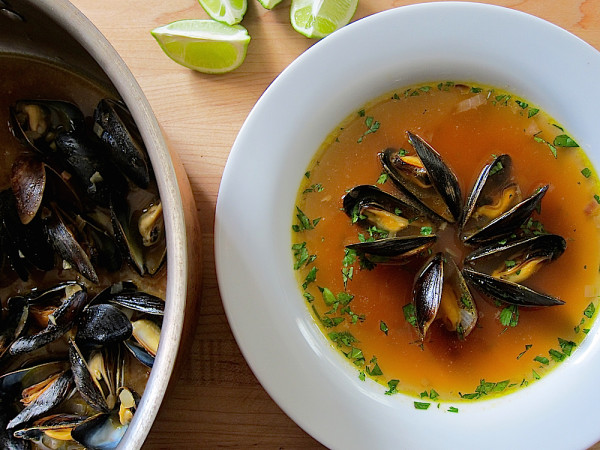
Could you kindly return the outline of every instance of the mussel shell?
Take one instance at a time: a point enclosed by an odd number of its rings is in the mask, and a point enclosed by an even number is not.
[[[520,284],[501,279],[496,278],[486,274],[478,272],[466,266],[462,271],[464,277],[467,282],[481,293],[495,300],[499,300],[509,304],[524,307],[541,307],[563,305],[564,301],[544,293],[539,292]]]
[[[415,150],[428,174],[434,191],[427,192],[406,178],[396,167],[394,160],[397,154],[396,149],[387,149],[379,154],[382,165],[394,183],[407,198],[409,202],[421,209],[436,220],[443,220],[449,222],[455,222],[460,219],[462,212],[462,196],[457,177],[432,147],[421,138],[411,132],[407,132],[409,141]]]
[[[108,299],[109,302],[133,310],[152,315],[157,315],[161,316],[164,315],[165,301],[160,298],[145,292],[137,291],[135,292],[128,292],[113,294]]]
[[[23,336],[15,340],[9,348],[10,354],[15,355],[29,352],[42,347],[62,336],[73,327],[77,318],[87,303],[87,292],[83,290],[79,290],[63,301],[54,314],[54,322],[49,322],[47,327],[38,333],[30,336]]]
[[[121,440],[129,425],[122,425],[119,420],[118,414],[114,413],[101,413],[87,419],[74,428],[71,433],[73,439],[90,450],[108,450],[116,448]]]
[[[120,169],[137,185],[142,188],[147,188],[150,180],[150,172],[145,149],[142,139],[131,115],[124,105],[111,99],[102,99],[98,104],[94,114],[94,131],[107,148],[116,167]]]
[[[28,442],[18,438],[15,438],[12,431],[7,430],[7,425],[10,419],[10,417],[16,413],[5,396],[0,396],[0,448],[7,450],[27,450],[31,448]]]
[[[36,215],[41,205],[46,185],[46,172],[42,161],[28,155],[22,155],[17,158],[13,164],[11,174],[11,184],[16,202],[17,211],[22,224],[28,224]]]
[[[413,221],[424,215],[422,211],[406,203],[397,197],[386,192],[373,185],[358,185],[346,193],[343,198],[343,208],[346,214],[351,218],[355,217],[357,208],[365,204],[375,204],[380,205],[382,209],[394,213],[398,210],[403,217]]]
[[[78,415],[61,413],[63,414],[54,414],[50,416],[44,417],[38,420],[32,425],[15,431],[14,436],[21,439],[30,440],[36,442],[41,442],[47,430],[48,431],[71,430],[86,419],[86,417]]]
[[[55,151],[55,137],[60,132],[82,133],[84,129],[84,116],[80,109],[75,105],[66,101],[56,100],[23,100],[18,102],[10,108],[10,117],[16,137],[22,139],[34,149],[44,155],[49,155]],[[31,106],[38,108],[42,119],[46,128],[42,133],[37,132],[43,130],[34,130],[30,129],[29,113],[25,110]]]
[[[85,309],[79,319],[76,340],[89,346],[101,346],[121,342],[129,338],[132,333],[132,326],[130,321],[126,315],[115,306],[108,304],[94,304]]]
[[[5,356],[12,342],[20,337],[26,328],[29,311],[28,301],[23,296],[13,296],[7,301],[8,312],[7,316],[2,322],[2,329],[0,332],[0,361]],[[0,381],[0,390],[2,390],[2,385]]]
[[[37,384],[53,375],[66,371],[69,367],[68,361],[59,360],[44,363],[6,373],[0,377],[0,392],[12,395],[19,393],[25,388]]]
[[[148,368],[152,368],[155,360],[155,357],[139,344],[132,338],[131,338],[123,342],[127,348],[137,360]]]
[[[87,363],[84,357],[74,341],[70,340],[69,345],[69,358],[76,387],[83,399],[94,409],[101,412],[109,413],[109,407],[106,400],[97,384],[94,380]]]
[[[48,271],[54,267],[54,254],[51,247],[45,237],[42,220],[39,216],[34,218],[26,226],[22,223],[18,215],[17,210],[16,201],[12,190],[8,189],[0,192],[0,217],[2,218],[6,232],[7,243],[12,249],[12,256],[11,261],[13,265],[18,264],[19,252],[31,264],[41,270]]]
[[[27,406],[14,418],[7,424],[7,429],[13,429],[25,423],[42,416],[52,409],[57,406],[65,399],[66,399],[72,388],[73,382],[71,371],[69,370],[64,372],[33,401]]]
[[[347,245],[346,248],[352,249],[369,257],[376,257],[378,263],[390,263],[390,264],[403,262],[427,249],[433,245],[437,239],[435,235],[427,236],[408,236],[387,238],[370,241],[351,244]]]
[[[84,188],[87,195],[100,206],[108,207],[112,196],[121,195],[127,190],[126,182],[117,170],[106,161],[102,159],[99,143],[81,136],[71,133],[60,133],[56,140],[57,147],[63,160],[78,181]]]
[[[505,237],[509,236],[528,220],[531,215],[538,207],[543,197],[547,191],[550,185],[545,185],[537,190],[530,196],[512,208],[490,222],[489,224],[467,236],[463,236],[463,242],[468,245],[478,245],[488,243],[495,240],[500,240]]]
[[[496,191],[503,188],[506,184],[510,177],[512,166],[512,160],[510,156],[505,154],[494,157],[493,161],[485,165],[480,174],[467,199],[464,214],[461,221],[461,229],[463,229],[469,220],[478,205],[479,200],[491,191]],[[492,176],[490,173],[492,169],[500,167],[500,170],[494,170]]]
[[[145,275],[145,261],[143,248],[141,237],[135,228],[131,226],[130,221],[129,207],[126,203],[117,199],[113,199],[110,206],[111,216],[111,221],[114,233],[115,240],[121,252],[124,256],[137,271],[141,275]]]
[[[444,275],[443,264],[443,253],[438,253],[428,260],[422,269],[417,275],[413,287],[413,304],[415,308],[415,313],[417,326],[417,330],[422,341],[423,340],[430,326],[436,318],[441,302]]]
[[[487,260],[498,260],[503,261],[512,257],[516,254],[526,255],[526,259],[542,256],[547,257],[549,262],[558,258],[565,251],[567,244],[563,237],[555,234],[543,234],[511,241],[504,243],[495,243],[478,249],[470,253],[465,259],[465,263],[473,265],[483,263]]]
[[[79,236],[75,236],[72,226],[68,226],[68,217],[57,208],[53,208],[51,212],[45,220],[45,232],[48,240],[54,249],[57,255],[67,262],[78,272],[86,278],[94,283],[100,282],[98,276],[89,256],[84,249],[78,239]]]

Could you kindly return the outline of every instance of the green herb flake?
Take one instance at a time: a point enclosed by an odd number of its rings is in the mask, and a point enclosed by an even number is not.
[[[558,337],[558,341],[562,351],[566,356],[571,356],[573,350],[576,346],[577,345],[575,342],[566,340]]]
[[[366,370],[369,375],[372,376],[379,376],[383,375],[383,373],[381,369],[377,363],[375,363],[372,369],[367,366]]]
[[[489,172],[489,174],[490,176],[495,174],[499,172],[504,168],[501,162],[499,161],[497,161],[494,165]]]
[[[416,311],[414,305],[411,303],[409,303],[403,306],[403,312],[405,320],[413,326],[417,325],[416,315]]]
[[[305,194],[313,192],[322,192],[324,189],[320,183],[316,184],[314,184],[307,188],[303,191],[303,194]]]
[[[532,375],[534,379],[539,380],[541,378],[539,374],[534,370],[532,368]]]
[[[399,385],[399,380],[395,379],[391,379],[393,380],[389,380],[387,384],[389,389],[383,394],[387,395],[391,395],[399,392],[397,390],[398,383]]]
[[[454,413],[458,413],[459,412],[458,408],[452,406],[446,411]]]
[[[529,108],[528,113],[528,118],[530,118],[536,115],[539,111],[539,109],[537,108]]]
[[[422,228],[421,226],[420,234],[424,236],[429,236],[433,234],[433,228],[428,226],[423,226]]]
[[[596,309],[593,303],[590,303],[586,308],[583,313],[585,317],[590,318],[592,318],[593,317],[595,313],[595,309]]]
[[[431,403],[427,402],[422,402],[414,401],[414,405],[415,409],[422,410],[426,410],[430,407]]]
[[[506,327],[514,327],[518,325],[519,313],[518,306],[514,305],[509,305],[502,310],[500,314],[499,319],[502,325]]]
[[[525,346],[525,350],[518,355],[516,359],[519,360],[532,346],[532,344],[526,344]]]
[[[529,106],[528,103],[519,100],[515,100],[515,103],[520,107],[523,109],[525,109]]]
[[[300,208],[296,206],[297,214],[296,216],[299,222],[299,224],[292,225],[293,231],[297,232],[314,229],[315,227],[321,219],[320,217],[315,219],[311,221],[304,213]]]
[[[311,173],[312,172],[308,171],[307,172],[306,171],[304,175],[308,180],[310,177]]]
[[[389,175],[385,172],[382,172],[377,181],[377,184],[384,184],[388,179]]]
[[[365,119],[365,125],[367,129],[363,134],[363,135],[358,138],[357,143],[361,143],[365,137],[369,134],[374,133],[380,128],[380,122],[375,120],[372,116],[367,116]]]
[[[359,371],[359,380],[364,381],[365,381],[366,377],[365,372],[363,371]]]
[[[470,89],[471,93],[478,93],[482,92],[483,89],[479,87],[471,87]]]
[[[544,365],[548,365],[549,363],[549,359],[545,357],[538,355],[533,360],[540,363]]]
[[[364,117],[365,115],[365,109],[362,109],[358,111],[359,118],[360,117]]]
[[[388,334],[389,329],[386,323],[382,321],[380,321],[380,331],[382,331],[385,335],[389,335]]]
[[[336,343],[338,347],[340,346],[351,347],[357,340],[350,332],[344,331],[342,332],[332,332],[328,333],[328,336],[332,342]]]
[[[306,300],[310,303],[314,301],[314,296],[311,294],[307,292],[304,292],[303,296],[304,296]]]
[[[586,167],[587,168],[585,168],[581,170],[581,174],[586,178],[588,178],[590,177],[592,173],[590,169]]]
[[[303,284],[302,285],[302,286],[305,291],[307,289],[308,285],[316,280],[316,274],[318,270],[317,267],[313,266],[310,270],[306,276]]]
[[[506,260],[505,262],[506,268],[511,268],[515,266],[516,264],[517,263],[513,260]]]
[[[553,140],[553,145],[557,147],[579,147],[579,145],[572,138],[565,134],[563,134],[555,137],[554,142]]]
[[[550,357],[551,357],[554,361],[559,362],[563,361],[566,357],[567,356],[563,353],[559,351],[554,349],[550,349],[549,352]]]

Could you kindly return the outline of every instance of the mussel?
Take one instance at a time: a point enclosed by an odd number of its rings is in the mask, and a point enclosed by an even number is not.
[[[383,167],[395,184],[413,205],[420,207],[424,212],[437,219],[452,223],[460,220],[462,213],[462,196],[459,184],[456,176],[439,155],[427,142],[417,135],[407,131],[408,138],[417,155],[408,154],[405,150],[400,151],[389,148],[378,155]]]
[[[434,255],[424,266],[416,277],[413,289],[413,303],[415,310],[417,328],[420,338],[424,339],[429,328],[436,319],[441,319],[444,323],[447,330],[455,332],[461,340],[468,336],[475,326],[478,316],[475,302],[460,271],[451,257],[440,252]]]

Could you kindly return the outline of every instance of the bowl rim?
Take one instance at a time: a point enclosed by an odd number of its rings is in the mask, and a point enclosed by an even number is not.
[[[129,109],[137,124],[147,149],[156,178],[162,202],[169,255],[167,259],[167,279],[166,300],[160,346],[144,392],[133,419],[120,443],[119,448],[140,448],[144,442],[156,417],[169,383],[182,337],[189,271],[186,225],[179,183],[168,148],[152,109],[142,90],[124,61],[104,36],[86,16],[67,0],[37,0],[35,4],[80,43],[106,74]]]
[[[215,255],[218,281],[225,311],[238,344],[255,375],[272,398],[299,426],[330,448],[360,448],[375,443],[380,447],[402,446],[425,448],[460,445],[461,433],[470,432],[470,444],[491,447],[524,447],[531,437],[523,427],[526,418],[530,429],[541,430],[559,408],[566,408],[570,427],[574,427],[568,436],[543,435],[535,442],[545,448],[588,447],[600,438],[589,415],[579,422],[582,408],[594,413],[593,402],[600,399],[600,389],[583,390],[583,384],[590,381],[586,371],[600,370],[600,339],[597,322],[576,353],[540,381],[515,393],[495,399],[460,404],[460,414],[453,415],[439,410],[415,413],[411,397],[374,395],[380,386],[373,382],[359,383],[349,364],[327,343],[305,307],[292,270],[291,238],[292,211],[301,177],[323,140],[342,120],[365,103],[393,89],[431,81],[452,80],[497,86],[542,106],[578,140],[595,166],[600,167],[600,139],[590,134],[594,123],[589,117],[579,117],[575,105],[594,112],[593,103],[600,101],[600,94],[595,92],[577,93],[575,89],[590,85],[587,74],[600,72],[600,54],[592,47],[572,34],[540,18],[500,6],[466,2],[441,2],[404,6],[369,16],[345,27],[317,43],[293,62],[268,88],[252,110],[237,137],[225,167],[217,201],[215,225]],[[482,414],[498,427],[518,427],[507,439],[492,442]],[[527,48],[537,59],[498,52],[510,48]],[[561,76],[574,81],[561,92],[549,96]],[[347,410],[357,400],[361,404],[363,418],[360,422]],[[519,74],[538,75],[551,67],[553,73],[535,80],[521,80]],[[564,65],[553,67],[549,62],[554,54],[564,57]],[[472,431],[469,421],[479,424],[488,432]],[[517,74],[508,63],[519,57]],[[586,396],[585,406],[574,400],[578,396]],[[572,383],[566,387],[561,382],[567,377]],[[436,432],[430,433],[431,422],[435,422]]]

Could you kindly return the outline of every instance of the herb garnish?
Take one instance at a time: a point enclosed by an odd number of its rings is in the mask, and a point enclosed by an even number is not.
[[[588,178],[590,177],[592,173],[590,169],[586,167],[587,168],[585,168],[581,170],[581,174],[586,178]]]
[[[314,229],[315,227],[321,219],[321,217],[315,219],[311,221],[298,206],[296,206],[297,212],[296,218],[297,216],[299,223],[292,225],[293,231],[297,232]]]
[[[385,395],[391,395],[399,392],[397,390],[397,385],[399,384],[399,380],[395,379],[391,379],[393,380],[389,380],[387,384],[389,389],[386,392],[385,390]]]
[[[414,404],[415,409],[422,410],[427,410],[431,404],[428,402],[421,402],[415,401]]]
[[[465,394],[459,393],[460,397],[464,399],[478,399],[486,395],[490,394],[504,391],[509,385],[510,381],[506,380],[498,382],[486,382],[485,379],[481,379],[479,386],[476,387],[474,393]]]
[[[388,327],[386,323],[380,320],[380,327],[379,327],[382,332],[386,335],[388,335],[389,328]]]
[[[316,255],[310,255],[306,247],[306,242],[292,244],[292,248],[295,259],[294,270],[298,270],[303,266],[308,265],[316,259]]]
[[[369,134],[374,133],[378,130],[380,126],[380,122],[375,120],[372,116],[367,116],[365,119],[365,124],[367,128],[367,129],[363,134],[362,136],[358,138],[357,143],[361,143],[365,137]]]

